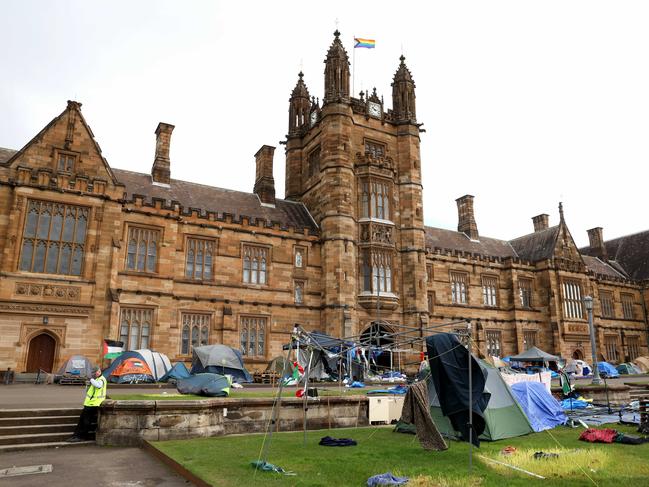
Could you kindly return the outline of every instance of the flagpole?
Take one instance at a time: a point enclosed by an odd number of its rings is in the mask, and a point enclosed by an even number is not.
[[[353,52],[353,60],[352,65],[353,63],[352,78],[352,91],[351,96],[352,98],[355,94],[355,55],[356,49],[354,43],[355,45],[355,36],[353,36],[353,48],[352,46]]]

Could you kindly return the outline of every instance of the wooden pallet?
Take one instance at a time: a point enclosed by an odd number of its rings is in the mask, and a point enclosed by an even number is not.
[[[59,383],[61,385],[85,385],[86,383],[86,379],[81,377],[65,377],[65,376],[60,378]]]
[[[268,384],[274,386],[277,382],[279,378],[279,374],[272,372],[265,372],[261,373],[255,373],[253,377],[255,383]]]

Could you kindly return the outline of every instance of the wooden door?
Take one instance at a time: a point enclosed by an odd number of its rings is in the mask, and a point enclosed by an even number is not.
[[[54,338],[44,332],[31,340],[29,346],[26,372],[37,372],[41,369],[47,372],[52,372],[56,345]]]

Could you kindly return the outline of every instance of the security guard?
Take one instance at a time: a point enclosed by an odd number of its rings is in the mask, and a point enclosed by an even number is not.
[[[86,396],[84,402],[84,407],[77,425],[73,436],[65,441],[72,442],[76,442],[94,439],[94,431],[98,416],[98,408],[106,398],[107,386],[107,379],[101,375],[101,369],[98,367],[94,367],[90,384],[86,392]]]

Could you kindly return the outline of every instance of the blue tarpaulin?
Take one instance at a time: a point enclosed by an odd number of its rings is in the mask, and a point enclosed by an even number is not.
[[[184,379],[190,377],[190,373],[184,363],[178,361],[160,380],[160,382],[166,382],[170,379],[176,379],[174,380]]]
[[[551,395],[543,384],[539,382],[522,382],[511,385],[511,389],[526,415],[531,425],[535,432],[551,429],[555,427],[566,423],[567,418],[559,402],[555,399]]]
[[[619,377],[619,373],[616,368],[609,363],[607,362],[598,362],[597,364],[600,374],[604,373],[609,377],[610,377],[614,378]]]

